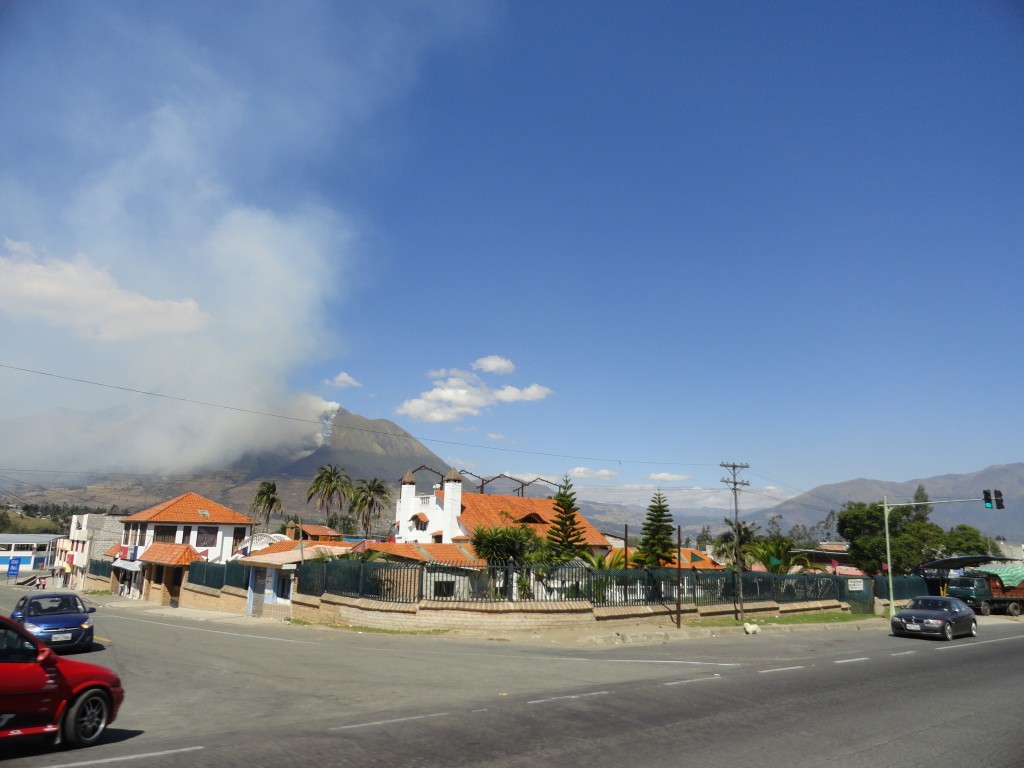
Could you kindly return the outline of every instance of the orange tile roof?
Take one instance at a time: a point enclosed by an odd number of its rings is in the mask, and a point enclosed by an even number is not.
[[[467,567],[482,567],[486,565],[485,561],[477,557],[472,547],[468,544],[428,544],[381,542],[367,542],[367,549],[382,552],[387,555],[417,562],[436,562]]]
[[[298,550],[300,543],[298,540],[287,540],[285,541],[275,542],[263,548],[257,550],[253,550],[247,557],[252,557],[293,551]],[[326,542],[322,541],[318,542],[314,541],[305,540],[301,542],[304,549],[308,551],[316,547],[344,550],[350,550],[355,546],[355,542],[342,542],[334,541]]]
[[[104,552],[104,556],[111,557],[117,557],[120,552],[120,544],[113,544],[109,549]]]
[[[422,523],[427,523],[429,520],[428,516],[424,513],[420,512],[415,514],[410,518],[418,521]]]
[[[699,550],[691,548],[683,548],[678,551],[682,554],[680,568],[685,569],[710,570],[724,570],[724,567]],[[633,566],[633,558],[636,551],[636,547],[629,547],[628,552],[630,565]],[[676,560],[674,559],[661,566],[665,568],[676,568]],[[624,550],[620,547],[612,550],[611,554],[621,553]]]
[[[187,565],[205,558],[189,544],[178,544],[158,542],[150,545],[138,559],[142,562],[147,563],[172,566]]]
[[[343,534],[326,525],[303,525],[299,528],[308,535],[342,537]]]
[[[251,525],[255,523],[253,519],[195,493],[190,491],[180,496],[121,519],[126,522],[152,522]],[[208,514],[202,515],[203,510]]]
[[[471,533],[479,526],[488,527],[507,527],[523,521],[541,536],[545,536],[556,516],[553,499],[469,493],[462,492],[461,525]],[[609,547],[609,542],[582,514],[577,514],[584,534],[585,545]],[[443,503],[443,491],[436,492]],[[511,515],[511,519],[503,513]]]

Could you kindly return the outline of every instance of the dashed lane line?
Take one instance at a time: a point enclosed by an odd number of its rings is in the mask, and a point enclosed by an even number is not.
[[[333,727],[328,729],[330,731],[350,730],[360,728],[414,721],[418,720],[448,716],[448,712],[441,712],[439,713],[434,713],[384,720],[353,724]]]
[[[191,752],[206,749],[202,746],[195,746],[178,749],[156,752],[97,759],[56,765],[49,768],[79,768],[85,766],[90,766],[152,758]]]

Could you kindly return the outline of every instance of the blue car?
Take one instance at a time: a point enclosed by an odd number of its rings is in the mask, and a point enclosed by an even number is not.
[[[53,648],[84,650],[91,650],[94,638],[94,629],[91,614],[95,612],[95,607],[86,607],[78,595],[71,592],[42,592],[26,595],[20,598],[10,618],[23,626],[45,644]]]

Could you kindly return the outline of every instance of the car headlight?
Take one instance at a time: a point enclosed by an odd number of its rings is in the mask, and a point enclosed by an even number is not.
[[[81,628],[86,629],[92,627],[93,623],[91,617],[89,617],[81,624]]]
[[[931,626],[937,626],[943,623],[942,621],[937,619],[925,619],[924,624]]]
[[[32,623],[25,623],[24,625],[25,629],[34,634],[38,634],[45,631],[42,627],[39,626]]]

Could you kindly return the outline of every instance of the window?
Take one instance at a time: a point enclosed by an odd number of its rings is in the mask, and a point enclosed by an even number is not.
[[[451,580],[446,581],[435,581],[433,590],[435,598],[450,598],[454,596],[455,592],[455,582]]]
[[[232,545],[232,554],[239,549],[246,535],[246,527],[235,527],[233,532]]]
[[[177,529],[176,526],[156,525],[154,531],[154,542],[174,543]]]
[[[218,528],[215,526],[198,526],[197,530],[196,547],[216,547],[217,543]]]
[[[39,651],[32,642],[24,638],[21,634],[10,628],[5,627],[0,630],[0,662],[21,663],[34,661]]]
[[[192,526],[183,526],[182,533],[182,543],[186,544],[190,544],[191,540]]]
[[[425,520],[415,519],[415,529],[419,531],[426,531],[428,522]]]

